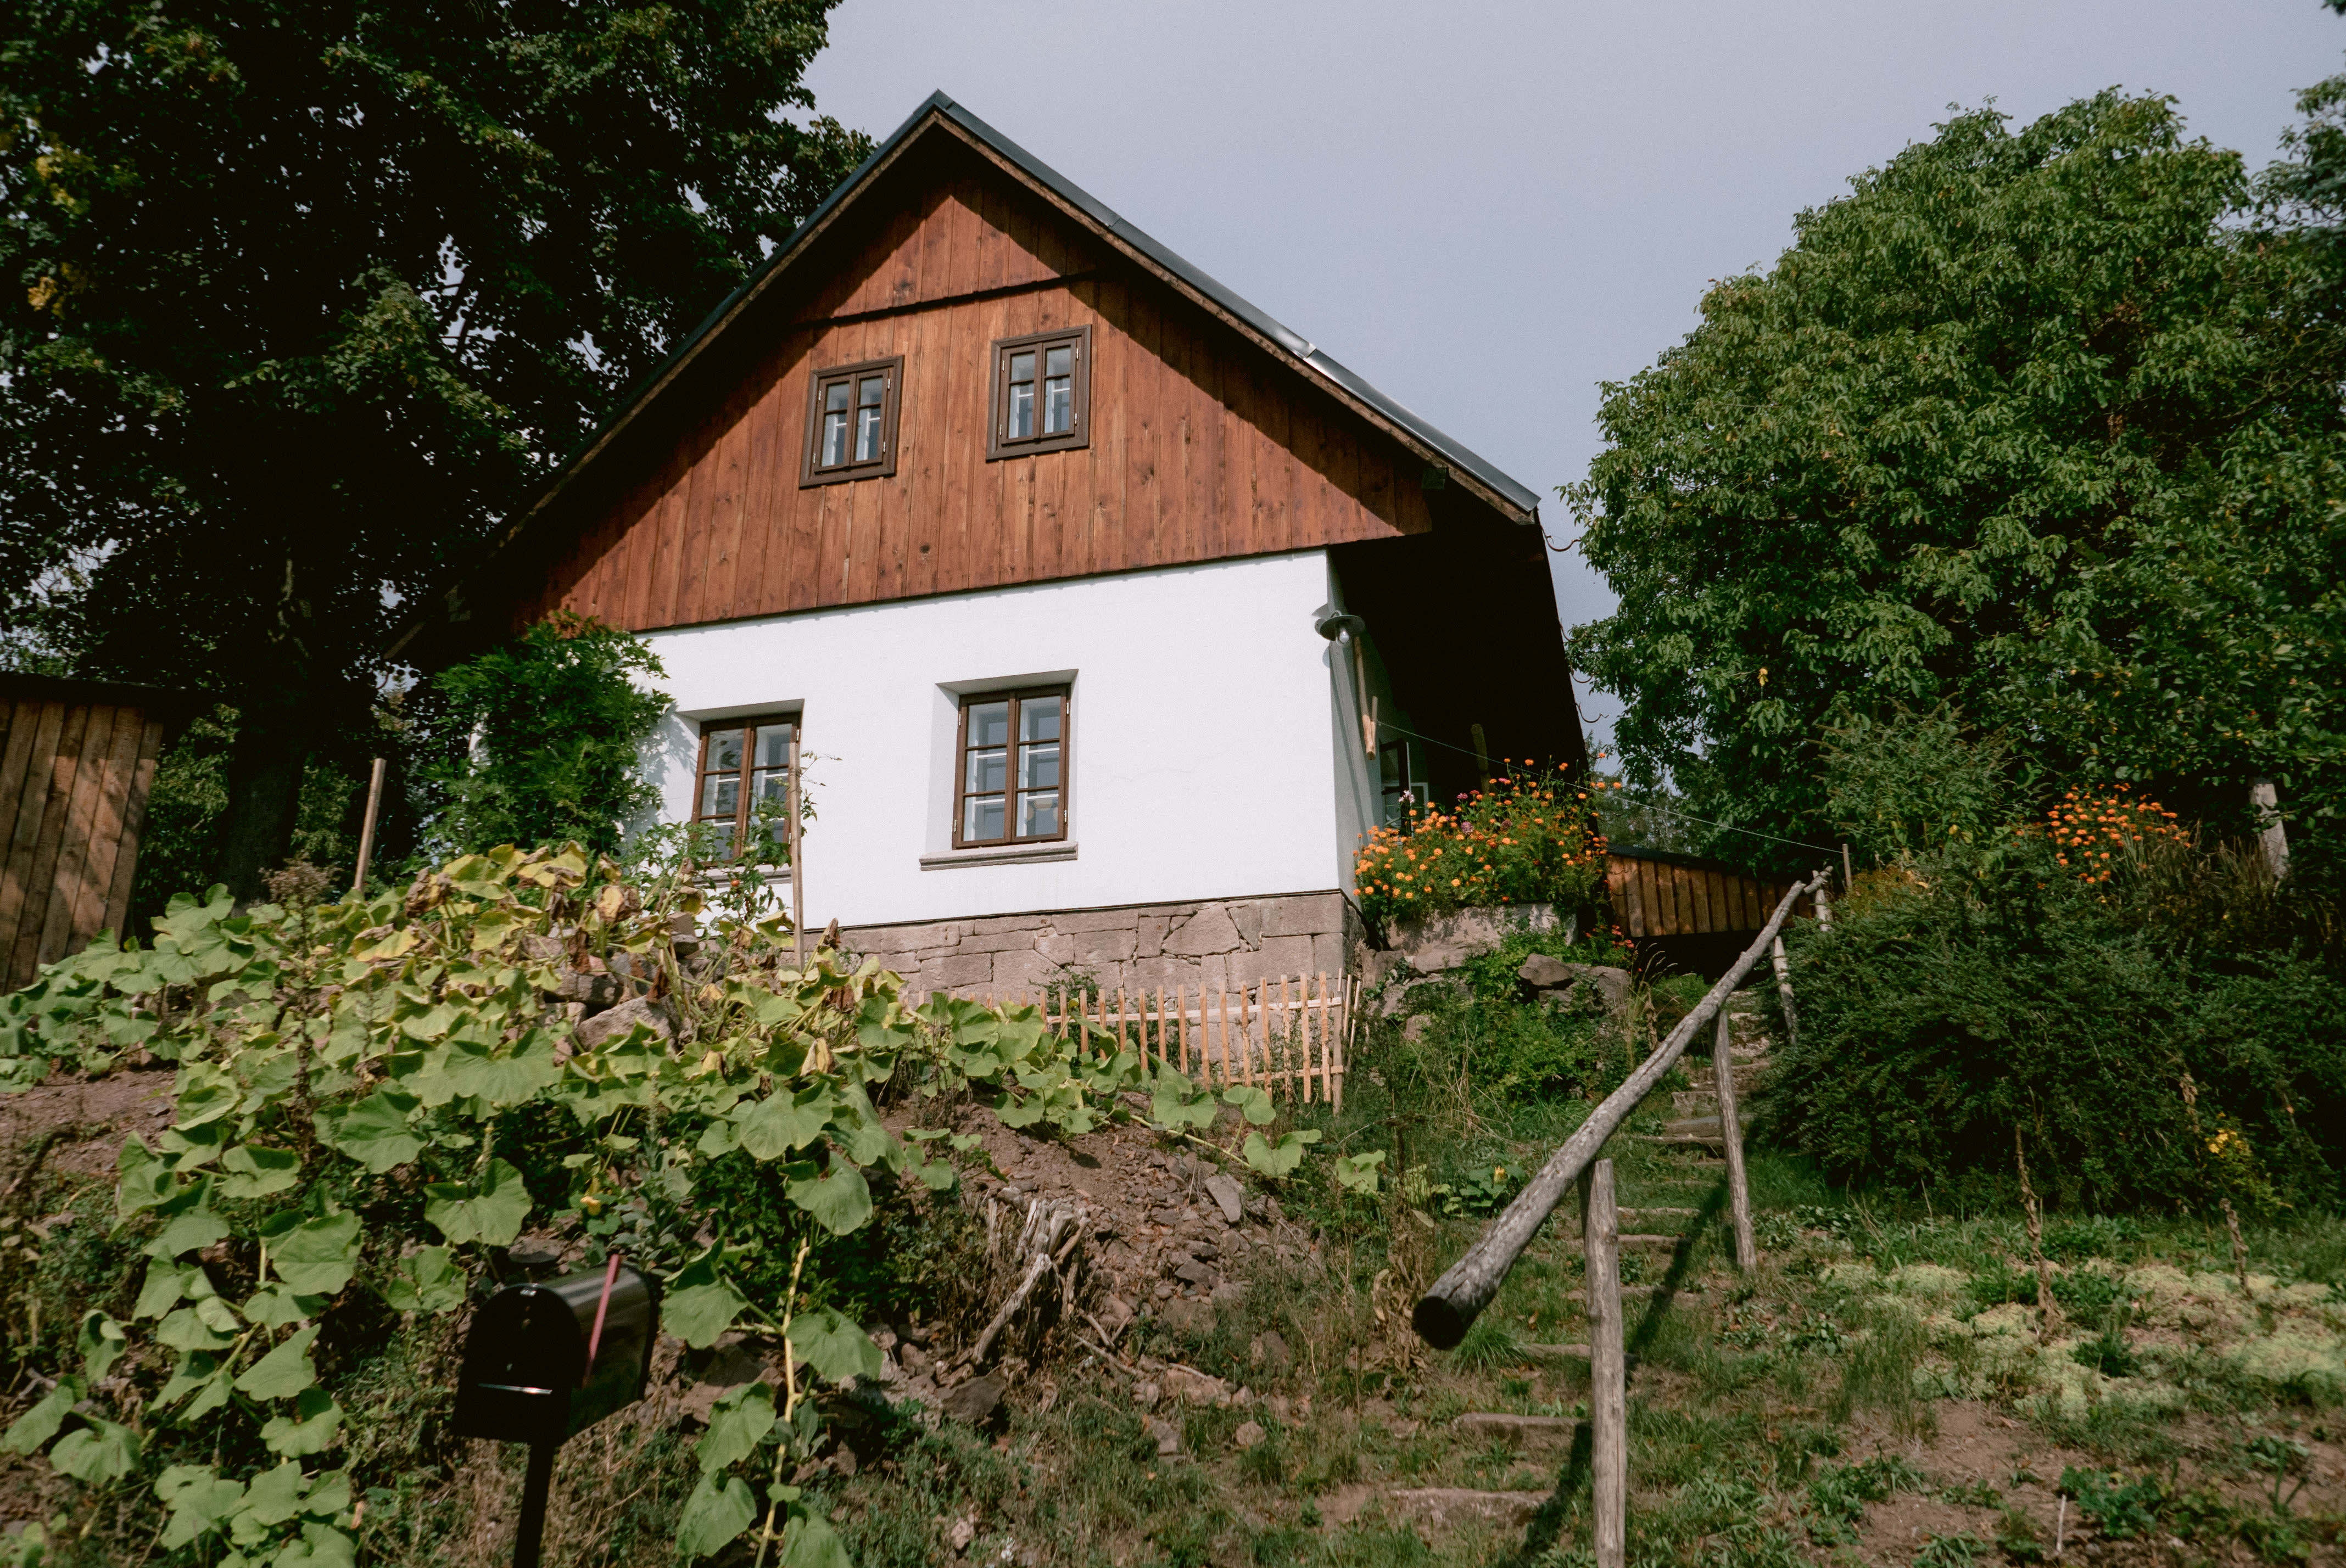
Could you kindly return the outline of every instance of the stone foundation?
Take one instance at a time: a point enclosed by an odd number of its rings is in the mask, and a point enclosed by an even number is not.
[[[950,991],[965,994],[1033,990],[1082,977],[1110,992],[1230,986],[1295,974],[1341,976],[1362,935],[1359,919],[1341,892],[1326,892],[1020,914],[844,929],[847,948],[902,973],[915,992]]]

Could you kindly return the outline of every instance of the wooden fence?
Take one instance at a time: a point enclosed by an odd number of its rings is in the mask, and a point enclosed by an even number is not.
[[[1276,977],[1237,986],[1158,988],[1155,993],[1054,988],[1012,993],[948,992],[994,1007],[1039,1007],[1047,1024],[1062,1037],[1079,1023],[1116,1040],[1119,1048],[1134,1050],[1146,1063],[1168,1064],[1202,1084],[1258,1086],[1287,1099],[1325,1103],[1341,1109],[1359,988],[1358,979],[1322,973]]]
[[[1767,881],[1692,859],[1615,850],[1608,856],[1606,882],[1616,919],[1627,934],[1634,938],[1754,932],[1760,930],[1791,882]],[[1813,915],[1813,901],[1806,899],[1794,911],[1795,918]]]
[[[127,916],[148,796],[161,748],[188,704],[180,695],[148,687],[11,674],[0,677],[0,984],[12,991],[29,983],[39,967],[79,951],[102,929],[120,934]]]

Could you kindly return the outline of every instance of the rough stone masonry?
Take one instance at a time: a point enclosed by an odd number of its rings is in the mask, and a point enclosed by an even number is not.
[[[1237,986],[1280,976],[1327,972],[1332,984],[1346,970],[1348,956],[1363,933],[1359,918],[1342,893],[1331,891],[1235,900],[1149,904],[852,928],[842,932],[849,948],[903,974],[913,991],[1013,993],[1086,976],[1113,994],[1120,986],[1137,996],[1161,988]]]

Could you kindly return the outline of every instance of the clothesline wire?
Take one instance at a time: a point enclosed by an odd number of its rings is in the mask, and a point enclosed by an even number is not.
[[[1790,846],[1812,849],[1830,854],[1837,852],[1837,847],[1791,840],[1740,826],[1701,818],[1672,806],[1647,805],[1646,809],[1688,821]],[[1390,731],[1477,759],[1478,762],[1487,767],[1487,755],[1413,731],[1380,718],[1376,722],[1379,731]]]

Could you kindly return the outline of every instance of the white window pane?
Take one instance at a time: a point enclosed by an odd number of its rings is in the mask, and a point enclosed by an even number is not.
[[[1059,795],[1055,791],[1021,795],[1019,837],[1049,837],[1059,831]]]
[[[884,378],[878,376],[872,376],[862,379],[858,393],[858,402],[860,407],[879,408],[884,397]]]
[[[1049,349],[1046,356],[1045,375],[1055,378],[1066,377],[1071,374],[1072,347],[1064,345]]]
[[[842,412],[848,408],[849,384],[842,381],[831,384],[826,390],[824,406],[827,411]]]
[[[1034,407],[1035,389],[1031,383],[1013,384],[1011,389],[1007,436],[1013,440],[1030,439],[1034,433]]]
[[[842,465],[846,460],[848,417],[844,412],[826,413],[818,466],[830,467]]]
[[[739,809],[740,779],[737,774],[713,774],[704,778],[703,784],[700,814],[731,816]]]
[[[1005,788],[1008,759],[1006,749],[973,750],[967,756],[964,779],[964,793],[999,792]]]
[[[1009,739],[1008,702],[1005,700],[971,705],[967,711],[967,743],[972,747],[998,747],[1006,745]]]
[[[760,727],[757,732],[755,766],[760,769],[787,767],[790,744],[793,726],[785,723]]]
[[[1071,382],[1065,379],[1055,379],[1046,382],[1045,434],[1067,433],[1072,425],[1072,403]]]
[[[1060,747],[1056,743],[1025,746],[1021,748],[1019,786],[1022,789],[1056,789],[1060,783]]]
[[[786,807],[788,799],[789,779],[787,769],[769,771],[761,771],[753,776],[753,800],[760,803],[770,801]]]
[[[971,799],[964,802],[963,836],[965,840],[996,840],[1003,837],[1005,806],[1004,798],[997,796],[983,799]]]
[[[1057,739],[1060,736],[1061,697],[1028,697],[1020,704],[1020,740],[1026,742]]]
[[[879,459],[882,431],[882,412],[874,406],[859,410],[855,460],[859,463],[875,462]]]

